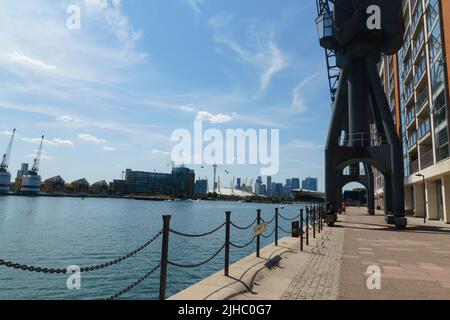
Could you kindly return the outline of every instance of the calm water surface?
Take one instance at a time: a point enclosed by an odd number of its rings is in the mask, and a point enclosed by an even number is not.
[[[189,233],[202,233],[210,230],[223,223],[225,218],[224,211],[231,210],[233,223],[245,226],[252,222],[256,216],[256,209],[262,209],[262,217],[268,221],[273,217],[275,205],[237,203],[239,202],[186,202],[182,201],[162,202],[153,202],[118,199],[104,199],[4,197],[0,197],[0,259],[42,267],[65,268],[71,265],[85,266],[106,262],[134,250],[162,229],[162,214],[172,214],[171,228]],[[157,264],[160,258],[161,246],[161,237],[156,242],[137,255],[119,264],[103,270],[81,275],[81,290],[68,290],[66,286],[67,275],[43,274],[12,270],[0,266],[0,299],[103,299],[128,286]],[[187,238],[171,235],[169,256],[172,261],[187,264],[197,263],[205,260],[218,250],[224,243],[224,228],[216,233],[205,238]],[[180,269],[169,266],[167,295],[172,295],[207,277],[223,268],[223,252],[217,258],[208,264],[194,269]],[[144,282],[122,297],[122,299],[154,299],[158,298],[159,278],[158,271]],[[252,230],[242,231],[233,229],[231,236],[233,243],[246,244],[252,237]],[[231,263],[236,261],[255,251],[255,244],[245,249],[231,249]],[[281,212],[284,216],[293,217],[299,214],[300,205],[286,205]],[[289,222],[279,222],[285,229],[289,231]],[[262,240],[263,246],[273,242],[272,238]],[[268,233],[274,229],[271,225]]]

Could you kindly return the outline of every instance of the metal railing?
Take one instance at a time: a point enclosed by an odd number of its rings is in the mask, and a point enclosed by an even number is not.
[[[375,146],[379,146],[387,143],[387,139],[386,136],[380,135],[373,135],[366,133],[355,133],[342,135],[338,138],[338,145],[344,147],[356,147]]]
[[[166,300],[166,290],[168,281],[168,266],[186,269],[196,268],[207,264],[224,252],[224,276],[229,277],[230,257],[230,248],[241,249],[249,247],[256,241],[256,256],[260,258],[261,242],[261,238],[269,238],[274,236],[275,246],[278,246],[279,236],[279,232],[289,234],[293,237],[300,237],[300,251],[304,251],[304,240],[309,246],[309,234],[312,230],[314,239],[317,233],[321,232],[323,228],[323,220],[325,211],[323,206],[312,206],[306,208],[306,215],[304,215],[304,209],[300,209],[300,214],[294,217],[286,217],[279,212],[279,208],[275,208],[275,215],[269,221],[265,221],[261,215],[262,210],[258,209],[256,217],[251,224],[244,226],[240,226],[231,221],[231,211],[225,212],[225,222],[213,229],[204,233],[188,233],[175,230],[170,227],[171,215],[163,215],[163,228],[151,238],[139,247],[125,255],[113,260],[99,264],[80,268],[80,273],[93,272],[110,267],[126,260],[136,255],[148,247],[162,236],[161,247],[161,257],[158,262],[136,281],[105,299],[108,300],[114,300],[138,286],[158,270],[160,270],[159,289],[159,300]],[[170,254],[170,235],[174,235],[187,238],[202,238],[216,233],[225,228],[224,243],[209,257],[202,261],[189,264],[180,262],[173,260]],[[52,274],[65,274],[70,272],[67,269],[61,268],[45,268],[16,263],[0,259],[0,266],[12,269],[41,273]],[[231,240],[231,227],[244,231],[253,228],[252,237],[249,242],[242,244],[237,244]],[[256,231],[263,223],[266,228],[274,222],[274,229],[269,233]],[[288,222],[292,222],[292,231],[288,231],[280,225],[280,219]]]

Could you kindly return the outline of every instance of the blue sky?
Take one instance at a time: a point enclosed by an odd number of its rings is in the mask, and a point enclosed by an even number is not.
[[[315,1],[311,0],[225,0],[70,0],[58,1],[10,0],[0,2],[0,149],[6,148],[9,131],[16,127],[18,133],[11,158],[10,169],[14,176],[21,162],[31,162],[40,136],[45,133],[46,141],[40,172],[44,179],[59,174],[68,182],[85,176],[90,182],[119,178],[123,169],[170,171],[171,132],[179,128],[192,129],[199,112],[207,122],[204,126],[222,129],[280,129],[280,172],[274,179],[280,181],[293,177],[318,176],[323,190],[323,151],[330,114],[330,102],[323,49],[319,48],[315,26]],[[219,167],[222,184],[228,187],[232,176],[255,178],[259,173],[259,166]],[[81,30],[70,30],[66,28],[67,5],[78,4],[81,9]],[[212,169],[192,166],[199,177],[211,177]]]

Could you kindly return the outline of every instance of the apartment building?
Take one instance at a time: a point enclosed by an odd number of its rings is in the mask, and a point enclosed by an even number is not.
[[[397,129],[403,143],[406,209],[417,217],[426,217],[433,220],[440,220],[450,223],[450,185],[449,112],[450,98],[449,94],[450,60],[450,0],[403,0],[403,12],[405,24],[405,39],[403,47],[397,55],[384,57],[379,67],[380,74],[387,94]],[[382,208],[384,182],[380,175],[376,173],[376,205]]]

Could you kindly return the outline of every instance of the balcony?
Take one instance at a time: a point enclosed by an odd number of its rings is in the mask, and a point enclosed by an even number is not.
[[[408,104],[409,106],[409,102],[412,101],[413,94],[414,88],[412,81],[405,89],[402,96],[402,107],[407,107]]]
[[[417,133],[415,130],[410,136],[408,140],[408,145],[407,143],[408,149],[409,150],[410,150],[417,145]]]
[[[428,87],[425,87],[420,93],[415,106],[416,113],[419,115],[420,114],[423,107],[425,106],[429,99],[428,91]]]
[[[413,34],[414,34],[419,23],[420,22],[423,15],[423,10],[421,1],[419,1],[419,3],[415,10],[413,14],[411,25],[411,29]]]
[[[429,116],[427,119],[423,121],[423,123],[419,126],[418,135],[418,139],[420,140],[426,136],[431,130],[431,125]]]
[[[406,120],[407,127],[409,127],[415,119],[415,109],[413,108],[407,113]]]
[[[434,165],[434,157],[433,150],[431,149],[423,154],[420,159],[421,169],[422,170],[423,170]]]
[[[414,44],[413,53],[412,51],[413,60],[415,61],[418,56],[418,55],[422,48],[424,43],[424,33],[423,28],[422,28],[417,38],[415,39]]]
[[[419,172],[419,161],[418,159],[413,161],[410,164],[410,174],[412,175],[418,172]]]
[[[403,82],[407,82],[405,81],[409,78],[410,72],[411,74],[413,64],[412,59],[410,59],[405,63],[404,62],[402,70],[401,74],[401,77]]]
[[[417,86],[420,82],[425,73],[426,69],[426,61],[424,57],[421,62],[418,67],[417,67],[413,78],[414,86]]]

